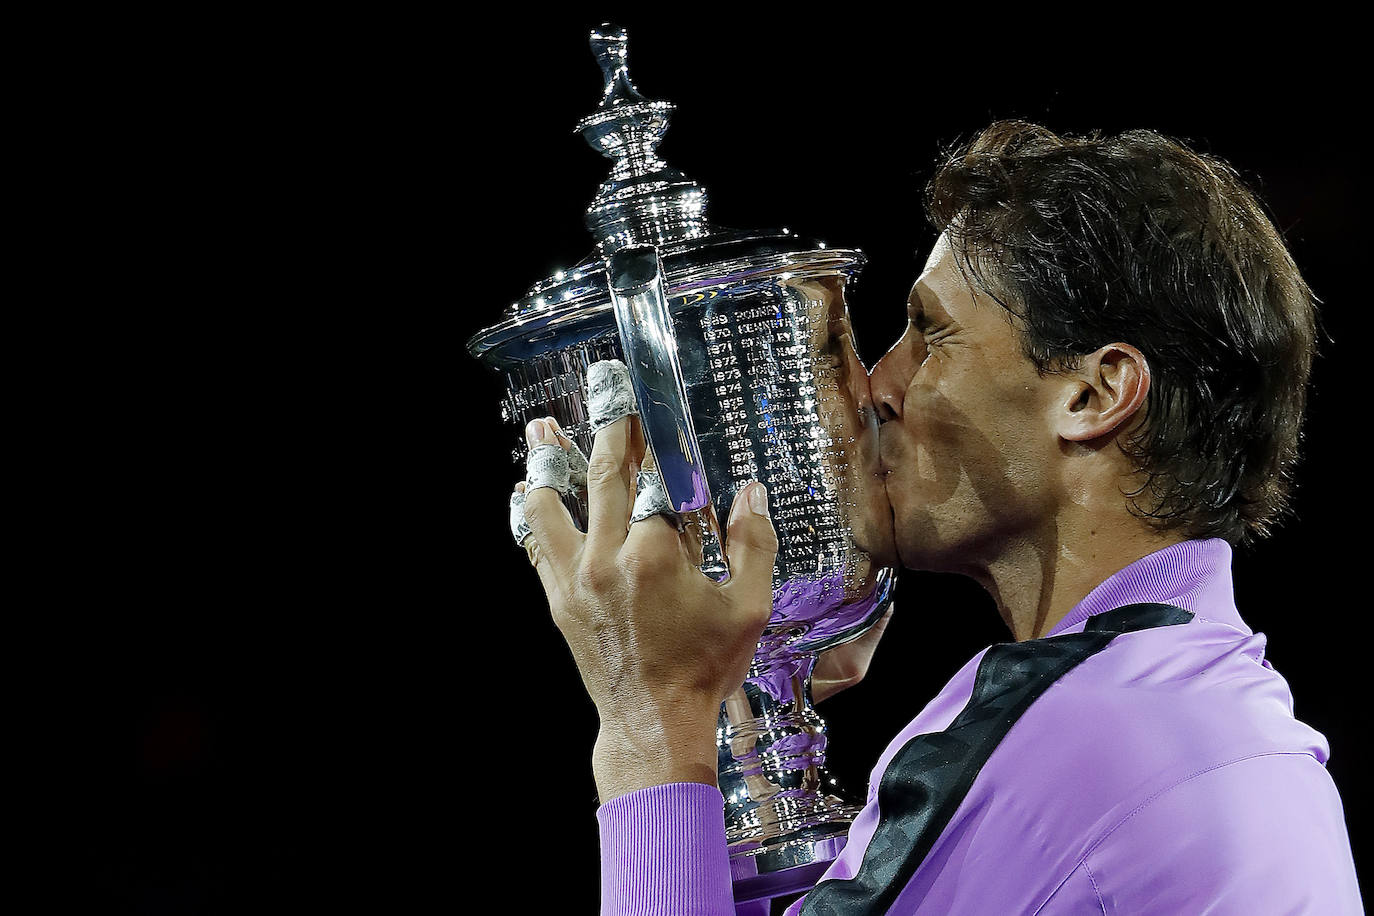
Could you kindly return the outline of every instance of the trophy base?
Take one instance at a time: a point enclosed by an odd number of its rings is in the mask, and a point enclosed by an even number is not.
[[[765,900],[791,893],[810,889],[844,848],[851,822],[861,809],[855,807],[836,812],[835,820],[790,834],[784,842],[732,847],[730,860],[734,894],[736,904]]]

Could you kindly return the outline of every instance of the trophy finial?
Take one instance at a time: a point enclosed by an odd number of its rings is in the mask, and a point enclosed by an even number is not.
[[[590,45],[602,71],[605,87],[601,107],[622,103],[646,101],[634,86],[628,75],[627,52],[627,34],[625,29],[609,23],[604,23],[591,32]]]
[[[614,162],[610,178],[602,184],[586,215],[586,222],[604,256],[631,244],[661,245],[710,233],[704,217],[705,191],[659,158],[656,148],[668,126],[668,115],[674,108],[673,103],[646,99],[634,86],[627,71],[628,37],[625,29],[606,22],[590,32],[590,47],[602,71],[605,89],[596,111],[579,121],[577,128],[589,144]]]

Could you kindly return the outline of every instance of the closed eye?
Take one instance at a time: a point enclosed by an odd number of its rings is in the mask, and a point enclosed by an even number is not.
[[[944,341],[949,336],[951,329],[947,327],[938,327],[927,325],[922,334],[922,344],[924,352],[921,362],[922,366],[934,354],[942,354],[942,359],[945,352]]]

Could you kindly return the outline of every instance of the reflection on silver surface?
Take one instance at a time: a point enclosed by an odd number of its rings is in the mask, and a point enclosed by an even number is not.
[[[709,490],[688,405],[678,353],[678,345],[664,295],[662,270],[654,246],[625,246],[610,256],[608,270],[614,312],[637,403],[640,407],[643,432],[656,460],[656,469],[674,512],[696,511],[710,502]]]
[[[715,520],[727,517],[736,494],[753,478],[766,484],[780,549],[773,573],[773,612],[745,684],[722,705],[718,727],[719,778],[735,877],[757,889],[767,875],[768,893],[783,893],[837,853],[857,809],[825,775],[825,725],[811,706],[809,682],[819,651],[861,636],[890,605],[896,571],[876,563],[861,545],[879,544],[890,518],[875,471],[877,419],[867,402],[867,380],[856,352],[845,300],[847,286],[865,262],[860,251],[830,248],[791,233],[720,230],[705,220],[705,192],[661,160],[654,150],[673,106],[644,99],[629,80],[623,32],[602,27],[591,38],[608,85],[599,109],[577,126],[589,143],[614,161],[612,173],[586,214],[598,248],[575,268],[543,281],[467,344],[470,352],[502,373],[508,386],[502,415],[518,429],[534,418],[552,415],[587,454],[593,445],[584,384],[588,365],[603,359],[624,359],[633,374],[641,368],[622,346],[607,278],[607,259],[636,246],[653,246],[662,298],[652,304],[663,320],[653,334],[672,341],[672,363],[656,362],[658,378],[677,373],[685,398],[679,427],[692,430],[695,453],[682,436],[686,462],[708,500],[683,518],[685,529],[702,545],[701,566],[711,573]],[[577,492],[563,497],[576,522],[585,528],[586,508]],[[659,390],[635,380],[642,415],[646,390]],[[520,459],[526,448],[517,434],[513,456]]]

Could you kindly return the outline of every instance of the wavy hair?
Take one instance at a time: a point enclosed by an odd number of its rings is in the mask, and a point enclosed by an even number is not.
[[[1078,368],[1080,358],[1111,342],[1129,342],[1145,355],[1153,376],[1142,423],[1118,442],[1144,483],[1127,495],[1132,512],[1162,529],[1181,529],[1190,537],[1221,537],[1236,545],[1265,535],[1287,512],[1316,340],[1317,300],[1295,266],[1281,236],[1254,196],[1229,164],[1147,129],[1111,136],[1062,137],[1024,120],[994,122],[971,141],[948,150],[926,190],[926,211],[937,231],[948,232],[951,244],[980,287],[1016,317],[1026,355],[1043,374]]]

